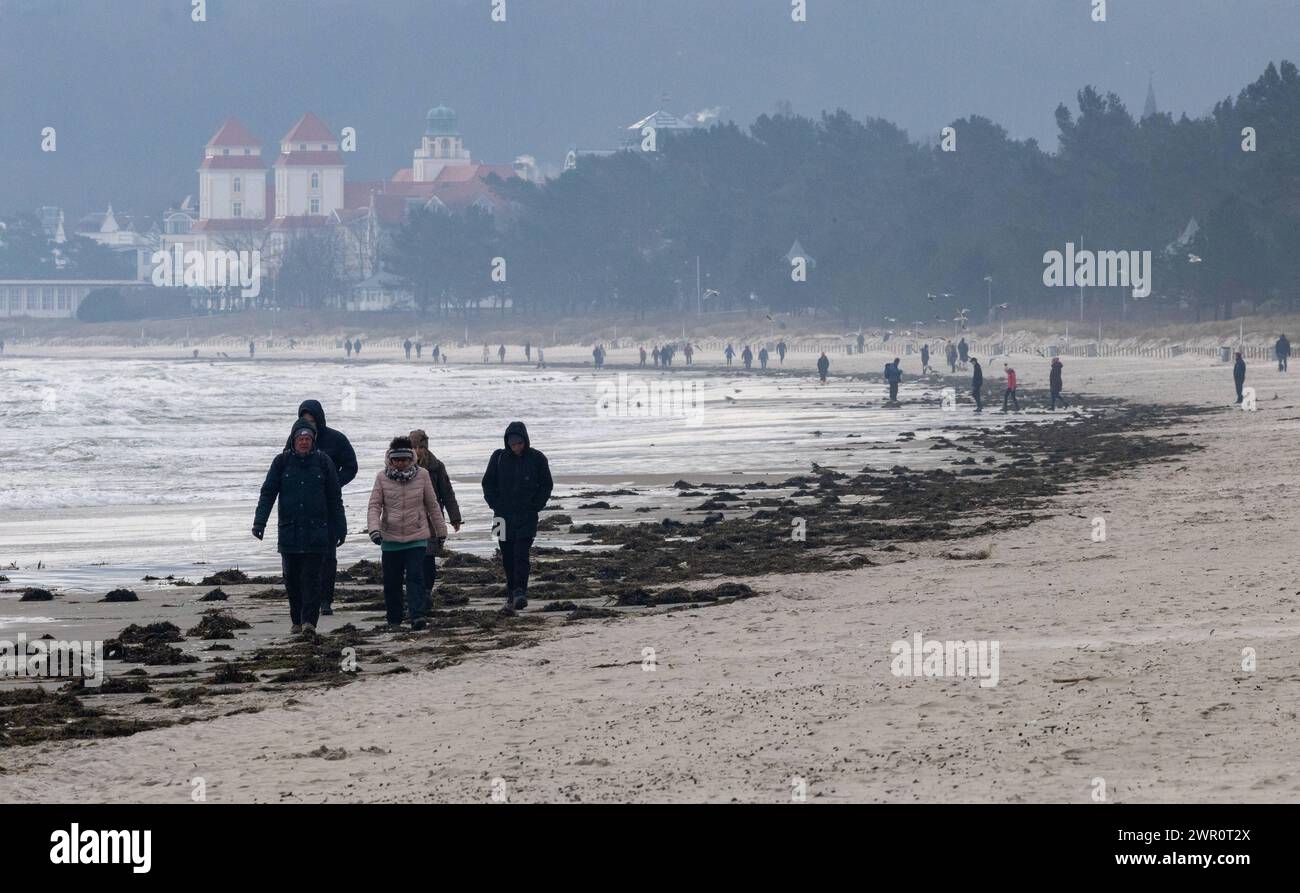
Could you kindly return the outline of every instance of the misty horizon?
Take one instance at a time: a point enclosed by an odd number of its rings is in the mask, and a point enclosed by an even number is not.
[[[1000,0],[977,7],[927,0],[899,9],[871,9],[832,0],[810,4],[807,23],[792,24],[786,4],[716,3],[704,10],[689,2],[510,4],[507,22],[493,23],[487,2],[389,3],[362,10],[340,0],[209,3],[207,22],[190,22],[188,2],[145,0],[128,8],[0,0],[0,48],[8,59],[32,58],[0,79],[0,107],[8,124],[0,136],[0,182],[5,183],[5,214],[58,204],[71,220],[104,207],[156,219],[166,207],[195,193],[203,146],[229,115],[237,117],[269,148],[304,114],[314,111],[334,130],[357,128],[357,151],[347,156],[347,179],[386,179],[409,163],[428,109],[443,103],[455,109],[473,159],[504,164],[530,154],[544,173],[557,173],[569,148],[616,148],[626,126],[661,107],[676,115],[747,126],[781,104],[810,118],[842,108],[857,119],[879,117],[898,125],[915,142],[933,142],[943,125],[979,114],[1006,128],[1012,139],[1035,139],[1046,151],[1056,151],[1055,110],[1086,86],[1117,94],[1136,115],[1152,79],[1160,111],[1199,118],[1258,76],[1268,64],[1293,55],[1282,36],[1300,26],[1300,11],[1265,2],[1226,6],[1203,0],[1160,9],[1111,6],[1106,23],[1090,22],[1087,3]],[[58,151],[41,152],[40,133],[48,125],[58,130]],[[1274,22],[1240,7],[1257,6],[1274,13]],[[1199,64],[1214,51],[1215,66]]]

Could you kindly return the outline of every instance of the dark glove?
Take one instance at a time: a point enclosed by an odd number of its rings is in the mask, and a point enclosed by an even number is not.
[[[376,530],[370,532],[370,538],[375,545],[382,545],[382,536],[380,532]]]
[[[447,537],[437,537],[436,540],[436,550],[439,554],[443,551]]]
[[[336,548],[342,546],[346,539],[346,534],[341,534],[337,539],[335,544]]]
[[[259,540],[263,539],[265,527],[255,525],[252,529],[252,535]]]

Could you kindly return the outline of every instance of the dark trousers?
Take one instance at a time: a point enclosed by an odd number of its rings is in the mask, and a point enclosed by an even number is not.
[[[436,580],[436,566],[435,555],[427,552],[423,558],[422,567],[423,573],[422,575],[424,588],[430,599],[432,598],[432,593]]]
[[[507,583],[507,592],[513,595],[520,590],[526,593],[530,570],[530,550],[534,538],[513,538],[499,540],[499,546]]]
[[[423,562],[425,555],[424,548],[410,548],[382,552],[383,587],[388,624],[400,623],[403,617],[403,593],[405,593],[406,608],[412,621],[426,619],[429,611],[425,586],[423,579]]]
[[[337,548],[331,543],[328,552],[324,553],[321,571],[321,589],[320,602],[322,608],[332,606],[335,592],[337,568]]]
[[[1287,371],[1288,363],[1288,356],[1278,356],[1278,368],[1281,373]]]
[[[1054,410],[1058,401],[1061,403],[1062,407],[1068,406],[1061,395],[1061,391],[1055,390],[1051,391],[1051,409]]]
[[[314,626],[319,622],[320,603],[322,588],[322,571],[326,557],[326,553],[286,553],[281,555],[284,584],[290,606],[291,624],[296,625],[307,623]]]
[[[1236,398],[1236,403],[1241,404],[1244,398],[1243,393],[1244,379],[1236,380],[1235,378]]]
[[[976,411],[982,411],[982,385],[981,387],[972,388],[972,394],[976,407]]]
[[[1007,409],[1008,400],[1013,401],[1016,411],[1020,411],[1016,390],[1017,389],[1007,388],[1004,393],[1003,412]]]
[[[898,382],[892,381],[889,384],[889,391],[890,395],[889,398],[890,402],[897,402],[897,394],[899,385]]]

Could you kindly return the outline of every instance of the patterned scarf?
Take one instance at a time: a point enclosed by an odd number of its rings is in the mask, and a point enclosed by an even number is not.
[[[400,470],[390,464],[385,467],[385,475],[392,480],[403,483],[408,482],[414,478],[420,469],[418,465],[413,464],[404,469]]]

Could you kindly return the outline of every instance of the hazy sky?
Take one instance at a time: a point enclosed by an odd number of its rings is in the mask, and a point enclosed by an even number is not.
[[[1269,60],[1300,59],[1300,0],[1109,0],[1105,24],[1091,21],[1092,0],[807,0],[808,23],[792,23],[789,0],[506,0],[507,22],[491,22],[492,0],[207,0],[207,22],[191,22],[191,0],[0,0],[0,213],[59,203],[72,218],[107,205],[156,216],[169,202],[195,192],[203,145],[227,115],[236,114],[267,144],[276,143],[303,111],[316,111],[332,128],[357,127],[359,150],[348,158],[348,179],[382,178],[409,164],[429,107],[443,102],[458,110],[466,145],[477,159],[501,163],[525,153],[556,167],[570,146],[613,147],[620,128],[655,110],[662,92],[677,115],[720,106],[721,117],[746,125],[784,99],[803,115],[843,107],[856,116],[882,116],[920,138],[969,113],[988,115],[1017,136],[1055,147],[1054,108],[1087,83],[1118,94],[1140,112],[1151,68],[1161,109],[1198,116],[1257,77]],[[57,127],[57,153],[40,152],[40,130]]]

